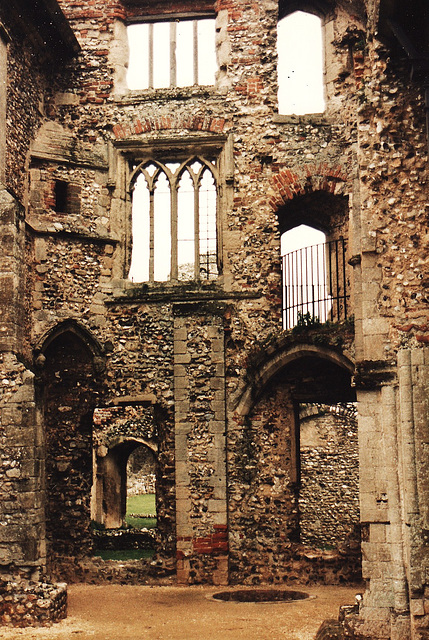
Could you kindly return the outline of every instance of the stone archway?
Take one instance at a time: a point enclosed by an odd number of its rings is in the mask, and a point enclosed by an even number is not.
[[[284,369],[291,366],[295,362],[308,358],[312,358],[329,363],[346,372],[350,378],[355,368],[351,357],[346,350],[342,352],[329,346],[322,346],[309,342],[295,341],[291,338],[269,349],[270,356],[263,355],[253,366],[251,373],[251,380],[242,391],[239,399],[236,404],[235,412],[243,417],[248,414],[255,402],[269,382]]]
[[[64,558],[84,556],[90,554],[92,543],[90,524],[90,492],[92,481],[92,413],[100,395],[99,376],[102,360],[101,350],[89,333],[75,323],[69,321],[54,328],[36,350],[36,362],[40,368],[40,388],[39,401],[42,410],[45,434],[46,522],[48,564],[52,567],[58,566]]]
[[[311,543],[308,539],[301,540],[300,515],[301,468],[299,410],[302,403],[318,403],[331,404],[355,402],[355,394],[351,384],[353,362],[338,350],[309,343],[293,344],[291,340],[272,356],[259,363],[258,369],[252,371],[252,380],[242,395],[235,414],[235,427],[230,430],[228,443],[230,550],[231,578],[233,582],[281,582],[285,580],[317,581],[334,584],[360,579],[359,544],[353,539],[352,548],[347,549],[348,541],[342,541],[341,554],[339,548],[328,549]],[[330,464],[314,468],[314,473],[325,473],[324,483],[334,483],[333,474],[341,460],[333,459],[336,454],[331,452]],[[341,504],[330,501],[328,490],[326,508],[336,509],[341,518]],[[360,520],[356,511],[356,531]],[[325,450],[319,458],[327,458]],[[314,464],[318,465],[318,457],[314,456]]]

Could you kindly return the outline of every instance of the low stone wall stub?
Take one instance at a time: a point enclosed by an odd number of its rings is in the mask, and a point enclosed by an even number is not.
[[[0,624],[4,626],[22,627],[33,626],[49,626],[53,623],[65,618],[67,614],[67,587],[66,583],[31,582],[27,580],[18,579],[14,581],[0,581]]]

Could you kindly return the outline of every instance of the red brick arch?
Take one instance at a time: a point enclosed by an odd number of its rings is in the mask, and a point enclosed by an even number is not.
[[[291,170],[287,168],[283,168],[276,174],[272,177],[271,182],[272,191],[269,203],[273,210],[277,211],[295,197],[318,191],[324,191],[331,194],[340,195],[345,193],[347,177],[347,172],[344,166],[340,165],[329,166],[326,162],[319,164],[307,164],[297,169]]]
[[[202,131],[214,133],[223,133],[227,121],[223,118],[219,118],[203,116],[185,116],[163,115],[163,116],[141,119],[137,118],[131,122],[124,122],[116,124],[112,128],[114,134],[117,139],[121,139],[130,137],[141,134],[164,130],[177,130]]]

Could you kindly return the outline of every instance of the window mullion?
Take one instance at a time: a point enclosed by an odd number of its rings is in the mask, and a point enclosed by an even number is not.
[[[223,267],[222,258],[222,253],[221,246],[222,248],[221,231],[222,227],[220,217],[220,207],[221,197],[222,191],[220,185],[215,181],[216,194],[215,213],[215,222],[216,244],[216,264],[217,276],[221,272]]]
[[[199,225],[200,227],[199,214],[200,207],[199,198],[199,190],[200,188],[199,181],[194,182],[194,249],[195,271],[195,278],[198,279],[200,278],[200,246]]]
[[[198,23],[195,19],[193,22],[193,81],[194,85],[198,85],[198,78],[199,74],[198,69]]]
[[[171,199],[171,280],[178,280],[178,208],[178,192],[177,194],[178,186],[176,182],[170,189]]]
[[[149,253],[149,281],[152,282],[154,281],[154,259],[155,237],[155,230],[154,217],[155,213],[154,198],[154,189],[151,189],[149,193],[149,203],[150,208],[149,212],[150,218],[150,230]]]
[[[149,26],[148,49],[148,84],[149,88],[154,88],[154,27],[153,23],[149,23],[148,28]]]
[[[176,66],[177,58],[176,54],[177,36],[177,22],[171,22],[170,25],[170,87],[176,87],[177,83],[177,70]]]

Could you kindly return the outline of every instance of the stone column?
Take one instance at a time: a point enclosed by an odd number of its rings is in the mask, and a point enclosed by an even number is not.
[[[228,556],[226,478],[225,392],[224,337],[221,310],[211,305],[175,305],[174,336],[175,453],[176,461],[177,578],[180,583],[210,582],[214,584],[226,584],[228,580]]]
[[[429,615],[429,555],[425,541],[428,524],[429,467],[427,451],[429,416],[429,349],[422,347],[401,349],[398,353],[397,368],[397,381],[392,377],[366,391],[361,390],[358,394],[359,409],[361,518],[363,530],[363,575],[369,582],[358,617],[350,624],[361,638],[405,640],[421,640],[426,637]]]
[[[368,586],[364,594],[363,604],[357,630],[365,637],[367,633],[372,633],[374,638],[388,638],[390,626],[390,609],[393,605],[393,597],[390,578],[390,556],[386,541],[386,529],[389,520],[388,505],[388,486],[383,448],[383,427],[382,418],[383,410],[390,409],[382,406],[382,401],[387,399],[378,387],[367,391],[360,390],[357,395],[359,409],[358,416],[360,479],[360,501],[362,536],[362,574]]]
[[[403,427],[403,446],[404,454],[403,463],[404,487],[404,535],[409,566],[408,574],[410,611],[411,615],[411,632],[410,637],[414,640],[423,640],[428,637],[429,617],[429,443],[429,348],[424,341],[419,346],[399,352],[398,362],[402,368],[400,379],[403,383],[404,408],[401,412]]]

